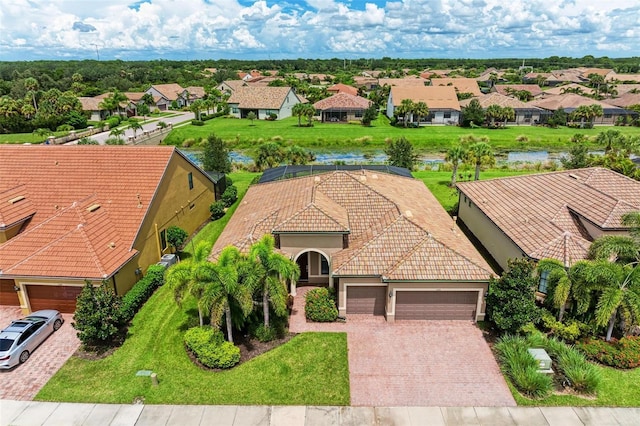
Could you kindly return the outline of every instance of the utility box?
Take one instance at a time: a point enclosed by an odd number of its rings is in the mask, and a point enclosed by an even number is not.
[[[166,262],[167,264],[166,266],[168,267],[176,263],[178,259],[176,254],[166,254],[162,256],[160,261],[162,262]]]
[[[529,354],[531,354],[538,364],[538,371],[542,373],[553,373],[552,367],[552,362],[550,357],[544,349],[538,348],[529,348],[528,350]]]

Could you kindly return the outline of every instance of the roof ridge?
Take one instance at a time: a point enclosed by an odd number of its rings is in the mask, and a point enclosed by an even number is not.
[[[364,244],[357,248],[354,248],[351,256],[345,260],[341,266],[338,270],[351,261],[366,248],[383,235],[388,229],[401,220],[404,216],[400,215],[399,216],[379,232],[376,234]],[[344,249],[339,252],[344,252],[349,249]]]
[[[87,218],[77,206],[75,206],[74,209],[76,213],[79,217],[82,223],[75,228],[78,230],[85,243],[90,249],[89,253],[97,267],[102,276],[106,278],[107,274],[105,273],[105,269],[98,256],[96,249],[89,238],[86,233],[84,224],[88,222]],[[110,220],[107,214],[107,220],[108,218],[110,223]]]
[[[346,207],[345,207],[337,201],[335,200],[323,191],[318,191],[318,188],[314,185],[312,188],[311,204],[332,220],[338,225],[342,227],[343,225],[340,223],[332,216],[326,212],[319,206],[316,203],[316,193],[318,192],[322,194],[334,203],[346,210]],[[347,221],[346,228],[350,230],[349,214],[347,214]]]

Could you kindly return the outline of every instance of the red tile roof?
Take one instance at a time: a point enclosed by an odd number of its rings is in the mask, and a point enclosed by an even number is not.
[[[358,89],[352,86],[347,85],[345,84],[339,83],[334,85],[327,88],[327,91],[331,93],[346,93],[354,96],[358,95]]]
[[[539,85],[535,84],[500,84],[493,86],[497,92],[503,95],[510,96],[510,91],[526,91],[530,93],[534,97],[535,97],[543,93],[543,92]]]
[[[425,102],[430,110],[439,109],[448,109],[460,111],[460,105],[454,87],[450,86],[417,86],[413,87],[399,86],[391,86],[390,93],[395,107],[400,106],[403,99],[410,99],[415,102]]]
[[[475,96],[480,96],[482,93],[479,87],[476,79],[470,78],[450,78],[447,77],[443,78],[431,78],[431,86],[452,86],[456,89],[458,93],[471,93]]]
[[[640,182],[604,168],[583,169],[459,183],[458,188],[465,195],[518,246],[529,256],[536,259],[551,256],[569,264],[586,257],[591,238],[581,221],[580,217],[604,230],[624,230],[620,217],[625,213],[640,210]]]
[[[251,186],[240,205],[213,247],[212,259],[225,247],[232,244],[244,251],[266,233],[293,232],[333,232],[339,234],[349,233],[349,247],[334,254],[330,259],[334,275],[354,275],[381,276],[391,280],[469,280],[486,281],[492,273],[491,269],[422,182],[414,179],[364,170],[366,171],[338,171]]]
[[[34,215],[36,211],[35,207],[28,197],[26,185],[20,184],[12,188],[10,188],[0,192],[0,230],[5,229],[25,220]]]
[[[270,109],[277,110],[281,108],[289,94],[295,98],[296,96],[290,87],[272,87],[250,86],[243,86],[235,89],[227,101],[228,104],[237,104],[239,108],[248,109]]]
[[[136,252],[133,244],[171,158],[176,151],[174,147],[48,146],[22,146],[0,145],[0,193],[15,190],[25,194],[35,213],[23,232],[0,246],[0,268],[3,274],[92,278],[100,278],[113,273]]]

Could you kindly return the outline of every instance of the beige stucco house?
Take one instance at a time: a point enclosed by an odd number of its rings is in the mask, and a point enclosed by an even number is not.
[[[249,113],[253,112],[257,119],[264,119],[270,116],[270,114],[275,114],[277,119],[287,118],[291,116],[293,106],[302,102],[291,87],[247,86],[241,86],[234,89],[227,102],[230,109],[230,114],[238,118],[246,118]]]
[[[452,125],[459,123],[461,109],[454,86],[422,86],[418,85],[413,87],[409,86],[392,86],[387,101],[386,113],[389,118],[393,117],[396,110],[402,103],[402,100],[408,99],[416,103],[421,102],[425,102],[429,110],[429,115],[421,118],[420,124],[445,124]],[[414,118],[412,114],[408,114],[407,120],[413,122]],[[418,117],[414,119],[417,121]]]
[[[212,260],[229,244],[244,250],[267,233],[274,236],[277,248],[297,262],[301,270],[299,285],[326,285],[337,289],[339,314],[348,316],[352,314],[384,315],[388,321],[403,319],[441,319],[482,320],[485,314],[484,296],[493,271],[421,181],[387,172],[364,170],[338,170],[255,185],[250,188],[212,250]],[[296,282],[289,288],[292,294],[296,294]]]
[[[603,235],[628,235],[628,229],[621,224],[621,217],[626,213],[640,210],[640,182],[634,180],[605,168],[590,168],[459,183],[459,219],[479,241],[502,269],[506,269],[508,258],[529,258],[535,260],[546,258],[555,258],[569,266],[579,260],[586,258],[592,241]]]
[[[63,312],[74,312],[75,300],[86,280],[99,284],[105,279],[118,295],[126,293],[142,276],[149,266],[171,251],[166,238],[166,230],[173,224],[192,234],[210,216],[209,207],[214,200],[215,184],[210,177],[173,147],[129,146],[20,146],[0,145],[0,305],[20,306],[25,313],[40,309],[57,309]]]

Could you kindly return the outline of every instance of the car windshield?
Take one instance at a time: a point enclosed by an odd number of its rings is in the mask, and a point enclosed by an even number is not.
[[[0,352],[2,351],[6,351],[10,349],[14,342],[14,340],[10,339],[2,338],[4,339],[0,339]]]

